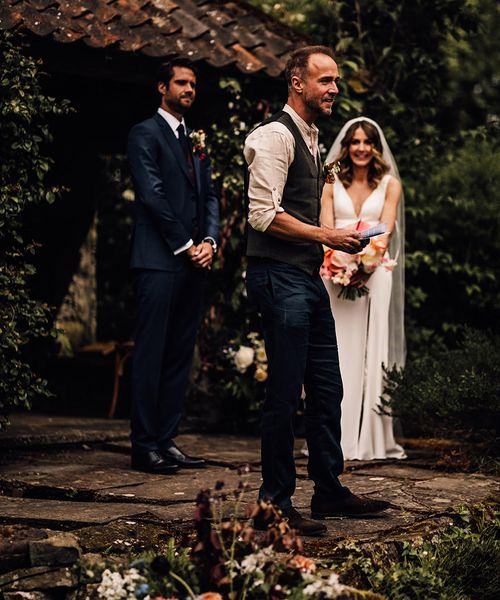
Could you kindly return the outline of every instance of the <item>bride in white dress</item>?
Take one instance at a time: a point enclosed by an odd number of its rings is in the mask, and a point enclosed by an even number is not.
[[[394,439],[392,417],[379,413],[380,399],[383,392],[383,366],[404,365],[405,355],[404,328],[404,216],[401,184],[395,163],[382,131],[376,122],[364,117],[347,122],[338,135],[327,157],[327,162],[339,161],[341,169],[334,184],[324,186],[321,222],[336,228],[352,227],[360,222],[371,227],[379,223],[386,223],[388,233],[377,238],[377,245],[388,248],[385,257],[397,260],[395,271],[387,270],[383,264],[377,267],[366,283],[369,293],[353,300],[339,298],[340,286],[325,277],[324,282],[329,294],[336,327],[340,365],[344,388],[342,407],[342,448],[346,460],[363,460],[405,457],[404,449]]]

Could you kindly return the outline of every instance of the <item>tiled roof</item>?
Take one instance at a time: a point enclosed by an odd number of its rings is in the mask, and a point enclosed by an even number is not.
[[[39,36],[50,36],[59,43],[70,43],[81,40],[91,47],[113,49],[124,52],[138,52],[149,56],[170,58],[176,56],[187,57],[194,61],[204,61],[215,67],[223,67],[234,64],[241,72],[248,73],[263,72],[273,77],[281,74],[290,51],[304,43],[304,39],[245,2],[213,0],[0,0],[0,29],[26,29]]]

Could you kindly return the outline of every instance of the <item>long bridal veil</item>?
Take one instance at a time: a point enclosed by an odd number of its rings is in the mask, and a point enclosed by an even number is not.
[[[401,367],[405,365],[406,351],[404,320],[405,270],[405,210],[404,193],[402,188],[396,219],[396,226],[391,239],[389,249],[390,256],[396,260],[397,264],[392,275],[392,290],[389,314],[389,353],[388,357],[389,367],[394,365]],[[389,174],[401,181],[396,162],[388,145],[383,132],[378,123],[367,117],[359,117],[346,122],[335,139],[326,157],[326,163],[336,160],[340,154],[341,142],[350,126],[356,122],[367,121],[376,127],[380,136],[383,152],[383,157],[390,169]]]

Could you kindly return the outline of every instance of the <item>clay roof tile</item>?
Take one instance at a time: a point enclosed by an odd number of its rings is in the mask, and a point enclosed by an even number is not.
[[[208,37],[207,42],[209,53],[207,57],[207,62],[214,67],[219,68],[227,66],[236,62],[236,57],[234,53],[227,49],[223,43],[217,38]]]
[[[15,27],[22,22],[23,18],[21,13],[13,7],[10,7],[4,4],[0,3],[0,30],[7,30],[11,29]]]
[[[44,11],[39,11],[26,3],[19,6],[20,12],[24,22],[27,28],[34,33],[40,36],[45,36],[53,32],[58,27],[56,15],[57,12],[54,8],[50,8]]]
[[[189,39],[194,39],[209,31],[208,27],[201,21],[181,9],[178,9],[170,13],[171,18],[182,26],[182,30],[183,36]]]
[[[304,43],[304,39],[294,32],[251,5],[232,0],[0,0],[0,29],[25,28],[40,36],[51,36],[57,42],[70,43],[82,38],[88,46],[99,48],[114,46],[118,52],[140,52],[146,55],[165,58],[180,55],[199,61],[204,60],[214,67],[223,67],[234,63],[241,72],[248,73],[262,72],[274,77],[283,71],[287,54],[296,47]]]
[[[254,54],[249,52],[238,43],[232,46],[232,50],[236,53],[236,61],[240,69],[244,72],[248,73],[252,73],[260,71],[265,68],[265,64],[260,61]]]

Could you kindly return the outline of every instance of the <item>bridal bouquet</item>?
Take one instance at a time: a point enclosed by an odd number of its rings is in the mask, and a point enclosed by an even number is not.
[[[329,248],[325,248],[324,260],[320,270],[321,276],[341,286],[337,297],[348,300],[353,300],[368,294],[367,281],[376,269],[380,266],[392,271],[397,264],[395,260],[385,257],[386,243],[376,239],[372,238],[367,246],[359,254],[350,254]],[[360,222],[350,228],[361,230],[368,229],[370,225]]]

